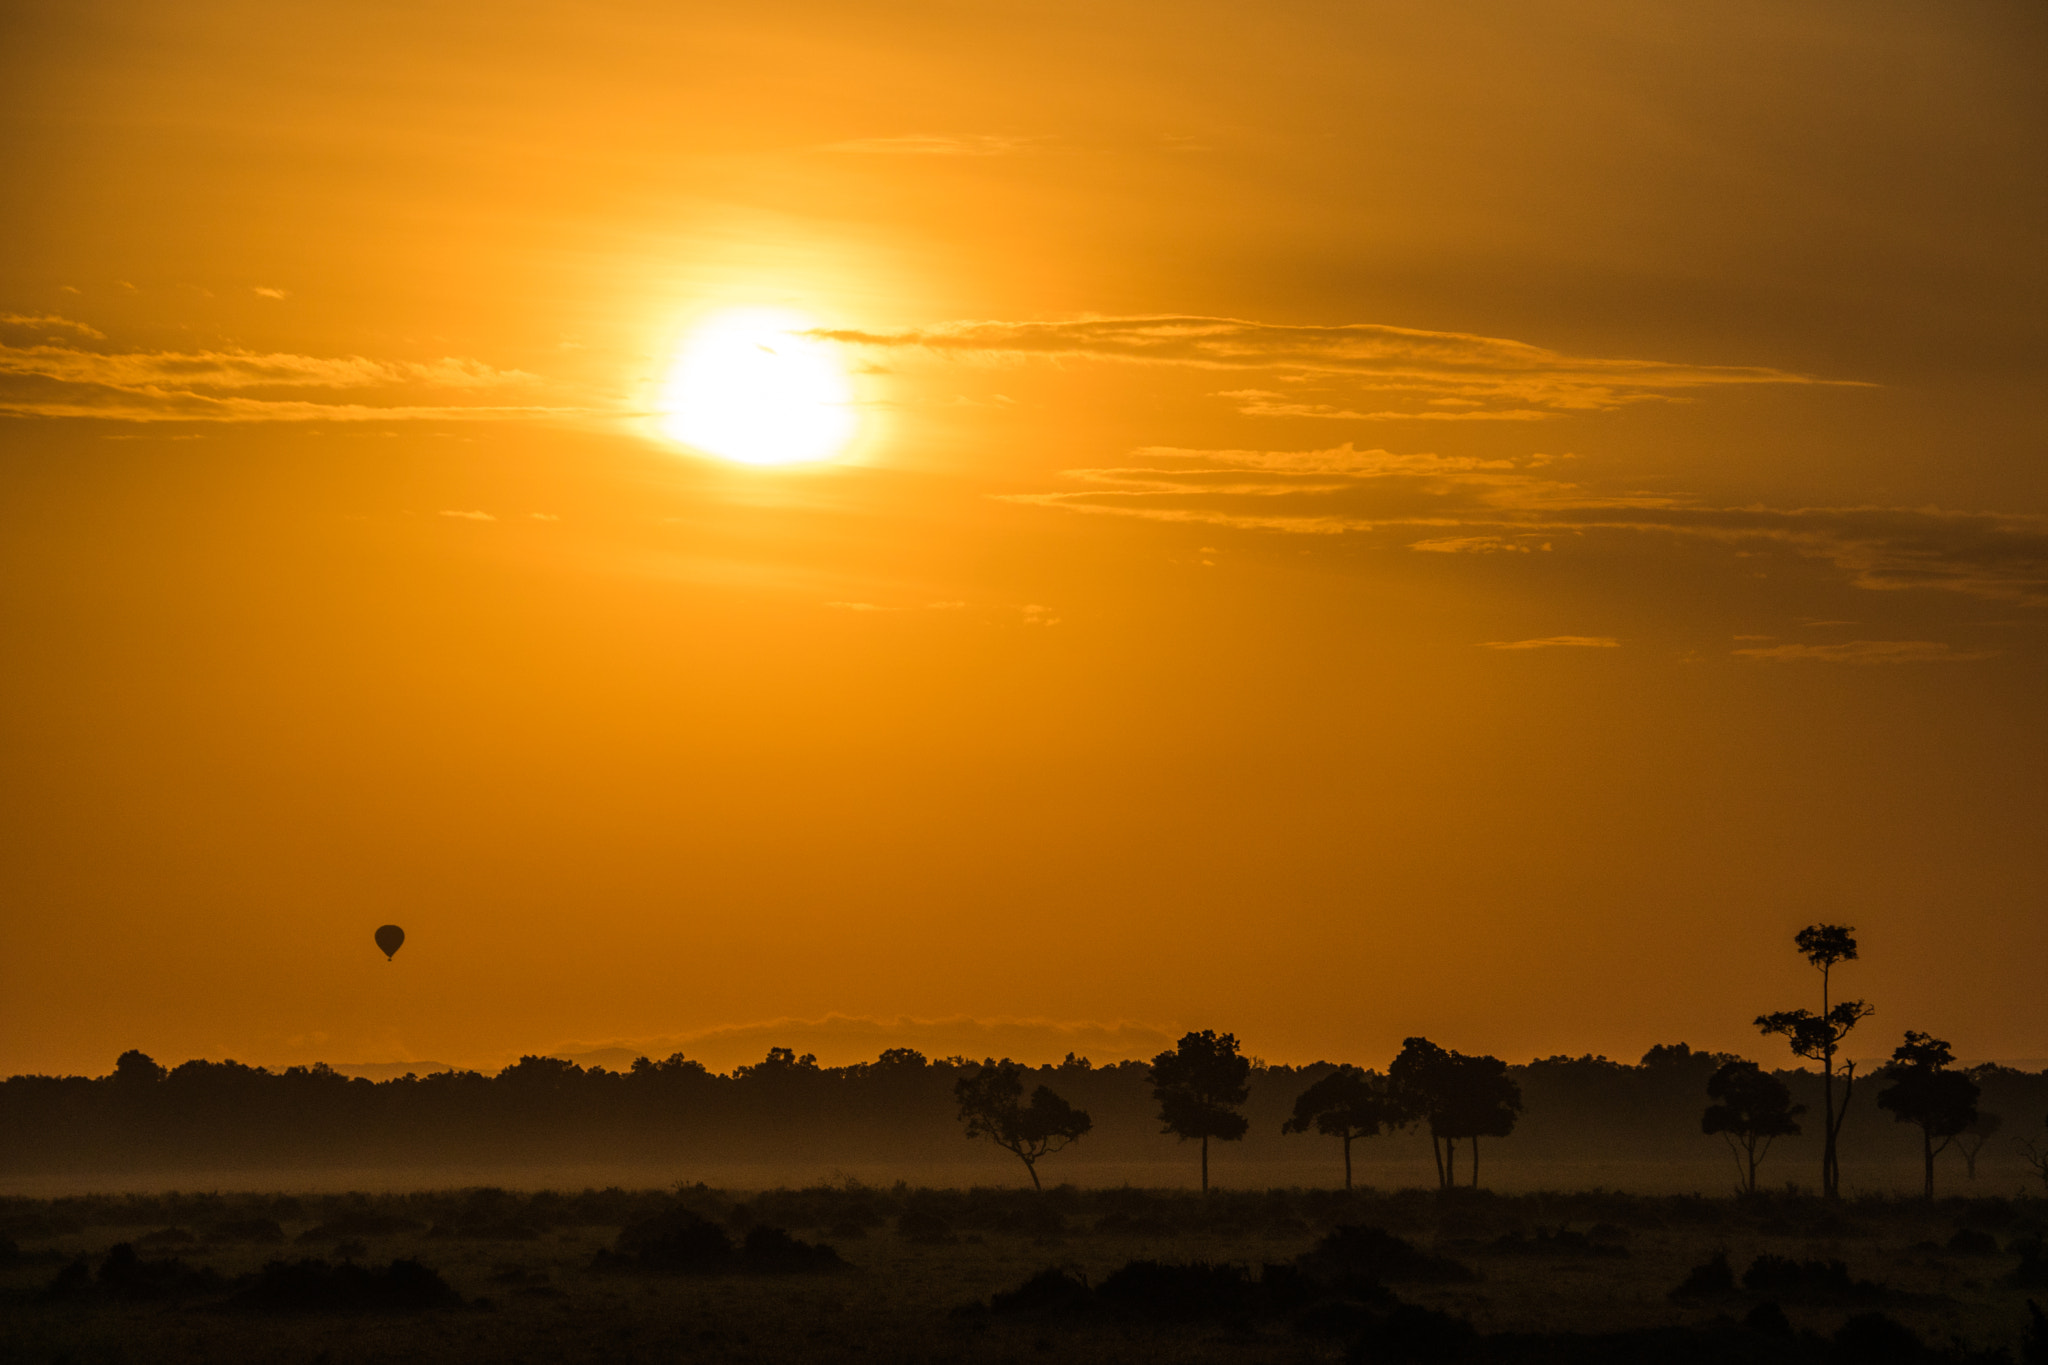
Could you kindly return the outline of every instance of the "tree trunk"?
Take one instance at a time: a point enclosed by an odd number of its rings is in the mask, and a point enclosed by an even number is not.
[[[1033,1182],[1034,1191],[1042,1192],[1042,1185],[1035,1169],[1035,1163],[1027,1160],[1025,1164]]]
[[[1822,1193],[1824,1198],[1833,1199],[1837,1193],[1836,1128],[1834,1117],[1833,1078],[1834,1047],[1831,1040],[1824,1045],[1823,1054],[1825,1110],[1824,1115],[1824,1144],[1822,1158]],[[1825,1027],[1832,1031],[1832,1023],[1828,1021],[1829,1009],[1829,968],[1823,966],[1823,1009],[1821,1015]]]
[[[1473,1134],[1470,1139],[1469,1162],[1471,1169],[1471,1187],[1476,1190],[1478,1186],[1478,1153],[1479,1149],[1478,1134]]]
[[[1432,1152],[1439,1178],[1439,1189],[1444,1188],[1446,1180],[1443,1154],[1438,1136],[1433,1128],[1430,1134],[1432,1146]]]
[[[1353,1187],[1353,1174],[1351,1145],[1353,1138],[1351,1133],[1347,1131],[1343,1136],[1343,1148],[1345,1173],[1344,1188],[1348,1193]]]
[[[1923,1127],[1924,1189],[1924,1198],[1930,1202],[1934,1197],[1935,1158],[1936,1154],[1931,1142],[1931,1134]]]

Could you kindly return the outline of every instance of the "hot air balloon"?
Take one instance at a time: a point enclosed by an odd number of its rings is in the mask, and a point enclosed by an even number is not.
[[[405,938],[404,930],[397,925],[387,924],[376,929],[374,937],[376,945],[385,952],[388,962],[402,945]]]

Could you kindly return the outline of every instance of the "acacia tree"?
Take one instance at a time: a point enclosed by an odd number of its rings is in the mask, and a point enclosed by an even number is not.
[[[1964,1159],[1967,1179],[1975,1180],[1977,1162],[1983,1148],[2002,1126],[2003,1120],[2000,1114],[1980,1111],[1971,1123],[1964,1128],[1957,1138],[1957,1148]]]
[[[1845,1064],[1846,1083],[1839,1110],[1834,1097],[1835,1063],[1841,1040],[1874,1009],[1862,1000],[1831,1002],[1831,967],[1859,957],[1853,927],[1815,923],[1794,935],[1799,952],[1822,974],[1822,1009],[1819,1015],[1805,1009],[1776,1012],[1758,1016],[1754,1023],[1764,1035],[1784,1035],[1796,1056],[1822,1062],[1825,1104],[1821,1186],[1825,1198],[1839,1198],[1838,1136],[1853,1092],[1855,1062]]]
[[[1505,1062],[1490,1056],[1471,1057],[1441,1048],[1423,1037],[1410,1037],[1387,1070],[1393,1090],[1409,1113],[1427,1122],[1441,1191],[1455,1186],[1455,1150],[1458,1139],[1471,1141],[1471,1184],[1477,1188],[1479,1136],[1508,1136],[1522,1107],[1520,1088],[1508,1075]]]
[[[1896,1121],[1915,1124],[1923,1134],[1924,1198],[1933,1199],[1935,1158],[1976,1121],[1980,1087],[1966,1075],[1946,1069],[1954,1062],[1950,1043],[1909,1029],[1886,1071],[1893,1083],[1876,1097],[1879,1107],[1892,1111]]]
[[[1714,1101],[1702,1114],[1702,1133],[1723,1135],[1737,1163],[1744,1193],[1753,1196],[1757,1191],[1757,1169],[1776,1137],[1797,1135],[1802,1131],[1796,1120],[1806,1107],[1792,1104],[1789,1089],[1778,1078],[1762,1071],[1756,1062],[1734,1059],[1720,1066],[1707,1081],[1707,1096]]]
[[[1307,1132],[1312,1127],[1321,1134],[1342,1138],[1346,1191],[1353,1187],[1352,1143],[1355,1139],[1377,1135],[1385,1129],[1403,1127],[1414,1117],[1386,1078],[1345,1063],[1312,1084],[1296,1100],[1292,1116],[1282,1124],[1282,1134]]]
[[[1225,1141],[1240,1140],[1248,1130],[1248,1121],[1237,1109],[1248,1097],[1249,1060],[1241,1056],[1235,1035],[1206,1031],[1185,1033],[1174,1048],[1152,1058],[1149,1076],[1164,1132],[1201,1142],[1201,1188],[1205,1194],[1209,1187],[1209,1139]]]
[[[1025,1066],[1007,1059],[960,1078],[955,1084],[955,1096],[967,1138],[987,1137],[998,1146],[1015,1154],[1024,1164],[1036,1190],[1043,1190],[1035,1165],[1045,1156],[1061,1150],[1091,1130],[1093,1122],[1087,1112],[1076,1108],[1043,1084],[1037,1086],[1027,1103],[1023,1101]]]

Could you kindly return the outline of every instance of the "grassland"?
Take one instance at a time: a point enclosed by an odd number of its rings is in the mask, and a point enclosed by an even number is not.
[[[987,1312],[987,1303],[1051,1266],[1096,1285],[1131,1261],[1288,1264],[1341,1225],[1376,1226],[1473,1270],[1469,1283],[1390,1283],[1402,1301],[1468,1320],[1495,1359],[1593,1359],[1590,1352],[1541,1348],[1540,1334],[1624,1332],[1743,1319],[1768,1300],[1817,1351],[1854,1315],[1881,1311],[1956,1360],[1966,1349],[2023,1355],[2029,1297],[2048,1301],[2041,1256],[2023,1254],[2048,1228],[2048,1204],[2027,1198],[1926,1201],[1876,1197],[1832,1205],[1794,1194],[1743,1200],[1601,1194],[1519,1194],[1285,1190],[1199,1194],[1135,1189],[949,1190],[843,1184],[805,1189],[541,1192],[476,1190],[367,1195],[183,1195],[0,1200],[0,1231],[14,1248],[0,1264],[0,1357],[8,1361],[964,1361],[1308,1361],[1403,1358],[1288,1313]],[[694,1274],[619,1265],[603,1256],[625,1226],[683,1207],[736,1234],[764,1225],[835,1246],[847,1268],[822,1275]],[[248,1306],[246,1288],[267,1262],[307,1259],[374,1266],[412,1259],[436,1270],[461,1301],[433,1308],[284,1311]],[[1856,1294],[1733,1292],[1674,1302],[1669,1291],[1719,1251],[1739,1276],[1759,1255],[1844,1264]],[[121,1242],[145,1260],[211,1268],[220,1278],[126,1294],[91,1281],[90,1272]]]

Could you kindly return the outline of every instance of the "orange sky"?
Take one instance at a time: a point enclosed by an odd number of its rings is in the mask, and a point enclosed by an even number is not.
[[[725,1065],[786,1036],[840,1062],[884,1046],[1136,1056],[1185,1027],[1229,1028],[1266,1059],[1384,1062],[1407,1033],[1514,1058],[1685,1041],[1776,1058],[1746,1021],[1811,994],[1789,935],[1817,918],[1859,925],[1869,1054],[1918,1027],[1974,1058],[2048,1056],[2038,986],[2048,965],[2048,469],[2041,378],[2048,355],[2048,18],[2038,5],[1330,4],[50,4],[0,14],[0,642],[1,1070],[104,1070],[131,1045],[166,1059],[501,1062],[523,1051],[678,1045]],[[800,312],[853,385],[860,436],[834,461],[765,469],[714,458],[662,436],[664,376],[696,326],[738,307]],[[410,935],[390,966],[369,939],[388,920]]]

